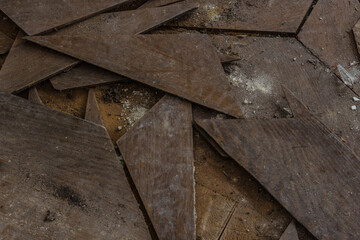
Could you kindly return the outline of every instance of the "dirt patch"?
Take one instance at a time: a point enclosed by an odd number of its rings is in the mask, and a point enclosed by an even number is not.
[[[85,202],[81,196],[76,192],[69,187],[67,186],[62,186],[55,190],[55,192],[54,196],[61,199],[61,200],[68,201],[66,202],[70,205],[79,207],[83,209],[84,208],[87,206]]]

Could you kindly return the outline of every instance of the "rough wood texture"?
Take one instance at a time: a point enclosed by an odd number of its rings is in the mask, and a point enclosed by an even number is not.
[[[85,119],[91,121],[95,123],[103,126],[104,124],[101,117],[100,111],[96,98],[95,94],[94,89],[89,89],[88,94],[88,96],[86,108]]]
[[[173,4],[177,2],[183,2],[183,0],[153,0],[149,0],[147,1],[138,8],[138,9],[147,8],[159,7]]]
[[[114,148],[104,127],[71,116],[5,93],[0,93],[0,110],[1,114],[0,129],[0,170],[1,174],[0,187],[0,223],[1,227],[0,237],[4,239],[129,239],[135,240],[142,239],[151,239],[141,212],[128,183],[120,162],[116,156]]]
[[[293,92],[283,85],[282,84],[282,88],[286,98],[289,104],[289,106],[293,115],[295,118],[300,117],[312,117],[312,114],[311,114],[309,109],[295,96]]]
[[[337,0],[335,1],[319,0],[304,25],[298,36],[301,42],[305,44],[309,49],[330,67],[334,68],[340,63],[344,68],[354,61],[358,61],[358,56],[353,35],[351,30],[360,17],[360,4],[358,0]]]
[[[152,35],[131,36],[127,35],[119,36],[115,38],[108,38],[101,35],[81,36],[43,36],[27,37],[28,40],[64,53],[119,74],[202,105],[228,114],[237,117],[242,117],[240,105],[235,96],[233,89],[227,79],[219,59],[210,39],[206,35],[196,34],[150,34]]]
[[[43,105],[42,101],[40,97],[36,88],[37,87],[33,87],[29,89],[28,94],[28,100],[38,104]]]
[[[0,54],[4,54],[8,52],[10,49],[14,41],[14,40],[10,38],[2,32],[0,30]]]
[[[2,67],[0,71],[0,91],[9,92],[16,92],[24,89],[50,77],[78,63],[79,61],[68,56],[60,54],[52,50],[40,47],[31,43],[26,43],[22,38],[24,33],[19,33]]]
[[[317,121],[310,118],[300,118],[296,119],[244,120],[199,120],[195,122],[201,127],[222,147],[225,152],[235,160],[251,174],[301,223],[315,236],[319,239],[356,239],[360,237],[359,227],[360,215],[360,208],[358,201],[360,194],[360,159],[355,155],[325,127]]]
[[[356,80],[353,86],[354,93],[355,91],[359,97],[360,95],[360,65],[358,64],[354,65],[356,66],[351,66],[347,69],[353,77],[355,77]],[[358,52],[359,55],[360,53],[360,21],[358,21],[354,27],[353,30],[354,35]],[[338,76],[342,76],[339,74],[338,72]]]
[[[30,0],[15,0],[11,1],[5,0],[0,0],[0,9],[20,27],[25,32],[29,35],[33,35],[37,34],[72,23],[83,19],[118,6],[127,0],[109,0],[105,1],[99,0],[72,0],[72,2],[52,0],[42,0],[41,2]]]
[[[195,240],[195,195],[194,168],[192,132],[192,118],[191,103],[173,96],[167,95],[158,102],[143,118],[136,123],[132,129],[119,139],[117,143],[137,189],[158,235],[161,240]]]
[[[233,1],[219,0],[196,0],[192,2],[200,3],[200,7],[186,18],[172,25],[184,27],[207,28],[234,30],[249,31],[278,32],[295,33],[299,27],[313,1],[311,0],[264,0]]]
[[[287,228],[279,240],[299,240],[298,234],[296,228],[295,222],[293,219],[292,221]]]

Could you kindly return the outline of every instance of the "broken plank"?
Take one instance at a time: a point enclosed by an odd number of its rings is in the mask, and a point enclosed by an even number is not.
[[[28,94],[28,100],[38,104],[43,105],[42,101],[39,95],[36,87],[33,87],[29,89]]]
[[[57,111],[6,93],[0,93],[0,110],[1,114],[0,129],[0,170],[1,174],[0,195],[1,208],[0,215],[0,223],[3,227],[0,236],[5,239],[98,239],[102,238],[111,239],[151,239],[144,219],[128,183],[121,164],[118,159],[113,146],[104,127]]]
[[[279,240],[299,240],[298,234],[296,228],[295,222],[293,219]]]
[[[96,99],[96,95],[95,94],[94,89],[89,89],[88,94],[88,96],[86,108],[85,119],[93,122],[99,125],[101,125],[103,126],[104,124],[102,120],[99,107]]]
[[[8,52],[10,49],[14,41],[14,40],[10,38],[2,32],[0,30],[0,54],[4,54]]]
[[[297,0],[259,1],[255,0],[245,1],[236,1],[214,0],[207,1],[203,0],[194,1],[200,4],[200,7],[186,18],[178,22],[170,25],[174,26],[196,28],[220,29],[242,31],[265,32],[279,32],[295,34],[305,16],[313,1],[311,0]]]
[[[194,168],[192,132],[192,116],[191,103],[173,96],[166,95],[141,119],[124,135],[117,142],[118,146],[145,207],[157,234],[161,240],[182,239],[186,240],[195,239],[195,195]]]
[[[342,143],[337,140],[329,130],[316,120],[309,118],[298,118],[296,119],[245,120],[198,120],[197,124],[205,130],[223,149],[231,157],[251,174],[301,223],[318,239],[355,239],[360,237],[358,226],[360,211],[358,200],[360,193],[360,159]]]
[[[15,0],[10,2],[6,0],[0,0],[0,9],[20,27],[25,32],[29,35],[34,35],[70,24],[76,21],[79,21],[97,14],[114,8],[128,1],[125,0],[110,0],[106,1],[98,0],[74,0],[70,2],[51,0],[44,0],[40,2],[35,2],[31,0]]]
[[[153,34],[149,35],[140,35],[136,36],[124,35],[113,38],[108,38],[101,35],[95,36],[39,36],[27,37],[26,39],[69,55],[137,81],[189,100],[199,104],[225,113],[237,117],[242,117],[240,105],[236,98],[232,87],[228,81],[214,47],[211,41],[206,35],[198,34]]]

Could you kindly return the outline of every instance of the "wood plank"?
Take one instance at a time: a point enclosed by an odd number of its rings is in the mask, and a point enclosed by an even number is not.
[[[233,89],[227,80],[223,69],[219,59],[210,39],[206,35],[196,34],[153,34],[133,36],[125,35],[114,38],[108,38],[101,35],[81,36],[41,36],[27,37],[26,39],[69,55],[140,82],[186,99],[207,107],[217,110],[236,117],[241,117],[242,113],[239,104],[234,95]]]
[[[357,239],[360,235],[358,227],[360,208],[358,201],[360,193],[360,159],[340,141],[323,125],[316,120],[309,118],[299,118],[297,119],[243,120],[197,120],[196,123],[201,127],[222,147],[224,151],[256,178],[284,207],[318,239]]]
[[[353,88],[354,92],[356,92],[359,97],[360,95],[360,65],[358,64],[355,65],[351,64],[350,64],[351,66],[347,69],[350,73],[356,80],[354,84],[353,83]],[[359,20],[353,28],[353,31],[355,39],[358,52],[359,55],[360,53],[360,22]],[[341,74],[337,73],[339,74],[337,75],[341,77]]]
[[[194,168],[192,132],[192,118],[191,103],[173,96],[167,95],[161,100],[140,120],[133,127],[133,128],[120,138],[117,143],[137,189],[143,202],[159,238],[169,240],[173,239],[186,240],[195,239],[195,195]]]
[[[295,222],[293,219],[292,221],[287,228],[279,240],[299,240],[298,234],[296,228]]]
[[[81,61],[59,53],[56,53],[19,39],[15,50],[11,51],[5,68],[0,73],[0,90],[11,92],[22,90],[30,85],[49,78],[58,73],[66,70],[66,69],[77,64]],[[102,14],[87,20],[60,30],[52,34],[57,35],[67,34],[71,35],[81,34],[88,35],[97,34],[112,38],[122,34],[132,34],[143,33],[188,11],[196,7],[196,4],[183,3],[161,8],[146,9]],[[102,77],[103,81],[114,79],[118,80],[120,77],[102,71],[98,72],[92,68],[92,72],[80,79],[82,81],[91,74],[96,74],[85,81],[92,83],[95,77]],[[75,73],[73,75],[70,71],[65,77],[71,77],[75,80],[79,80],[79,74]],[[80,73],[92,67],[79,68]],[[57,82],[62,81],[62,78],[55,80]]]
[[[28,94],[28,100],[32,101],[33,102],[38,104],[43,105],[43,103],[39,95],[36,87],[33,87],[29,89]]]
[[[10,49],[14,41],[14,40],[10,38],[2,32],[0,30],[0,54],[4,54],[8,52]]]
[[[181,1],[177,0],[149,0],[147,1],[138,8],[138,9],[147,8],[159,7],[173,4],[178,2],[182,2],[185,0],[179,0]]]
[[[186,18],[172,25],[183,27],[200,28],[221,29],[242,31],[271,32],[275,32],[296,33],[296,32],[304,18],[313,1],[311,0],[279,0],[275,1],[271,0],[261,1],[252,0],[248,1],[204,0],[197,0],[196,2],[200,4],[200,7]]]
[[[282,88],[286,98],[288,102],[293,115],[295,118],[302,117],[313,117],[313,116],[307,106],[303,103],[295,96],[293,92],[283,85],[282,84]]]
[[[6,0],[0,0],[0,9],[20,27],[25,32],[29,35],[34,35],[70,24],[76,21],[79,21],[105,11],[110,10],[128,1],[126,0],[109,0],[105,1],[99,0],[74,0],[69,3],[65,1],[48,0],[44,0],[40,2],[35,2],[31,0],[15,0],[10,2]]]
[[[95,89],[89,89],[88,94],[88,96],[86,108],[85,119],[93,122],[99,125],[105,126],[104,125],[100,112],[100,110],[97,102],[96,97],[94,90]]]
[[[6,239],[117,239],[151,239],[146,224],[128,183],[125,174],[116,154],[105,128],[90,122],[65,114],[6,93],[0,93],[0,110],[1,114],[0,129],[0,171],[2,177],[0,183],[0,222],[1,228],[0,237]]]

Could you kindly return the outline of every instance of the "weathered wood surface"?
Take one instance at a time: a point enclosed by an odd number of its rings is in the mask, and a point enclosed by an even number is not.
[[[40,47],[34,44],[25,42],[22,38],[24,33],[19,33],[0,71],[0,91],[9,92],[16,92],[24,89],[50,77],[78,63],[78,60],[65,55],[62,55],[52,50]]]
[[[292,113],[295,118],[302,117],[306,117],[304,118],[311,117],[312,117],[312,115],[310,111],[310,109],[295,96],[293,92],[283,85],[282,84],[282,88],[285,96],[290,108]]]
[[[293,219],[292,221],[287,228],[279,240],[299,240],[298,234],[296,228],[295,222]]]
[[[1,227],[0,237],[4,239],[145,239],[151,239],[145,222],[128,183],[120,162],[118,161],[114,148],[104,127],[71,116],[5,93],[0,93],[0,170],[1,174],[0,187],[0,223]]]
[[[206,131],[223,149],[229,155],[251,174],[301,223],[315,236],[319,239],[356,239],[360,237],[359,225],[360,219],[360,208],[358,201],[360,194],[360,159],[332,134],[329,130],[316,120],[309,118],[299,118],[297,119],[243,120],[199,120],[195,122]]]
[[[159,7],[173,4],[179,2],[185,2],[182,0],[153,0],[149,0],[147,1],[138,8],[138,9],[147,8]]]
[[[359,63],[355,65],[351,64],[350,65],[347,69],[350,74],[356,79],[354,85],[353,83],[353,88],[354,92],[356,92],[359,97],[360,95],[360,67]],[[360,20],[359,20],[354,27],[353,30],[354,35],[358,52],[359,55],[360,53]],[[342,76],[338,73],[338,74],[340,77]]]
[[[79,23],[60,30],[52,35],[73,35],[77,34],[90,35],[101,35],[112,39],[118,35],[143,33],[188,11],[196,7],[196,4],[181,3],[161,8],[157,8],[101,14],[85,21]],[[53,52],[41,47],[19,40],[15,50],[10,52],[6,69],[0,72],[0,82],[5,82],[0,88],[3,91],[17,91],[27,87],[31,84],[33,84],[51,77],[57,73],[61,72],[74,65],[79,63],[80,60],[71,58],[62,54]],[[105,73],[89,66],[80,68],[80,73],[69,71],[65,76],[54,80],[57,86],[65,88],[66,84],[60,85],[64,78],[76,81],[82,81],[77,85],[84,86],[83,82],[90,84],[96,79],[101,82],[106,81],[118,80],[121,78],[113,74]],[[92,71],[83,76],[80,74],[89,69]]]
[[[94,89],[89,89],[88,94],[88,96],[86,108],[85,119],[91,121],[95,123],[103,126],[104,125],[103,121],[101,117],[100,110],[96,99],[96,95],[95,94]]]
[[[8,52],[10,49],[14,41],[14,40],[7,36],[7,35],[0,31],[0,54],[4,54]]]
[[[358,0],[341,0],[331,1],[322,0],[318,1],[299,34],[297,38],[317,56],[329,66],[334,69],[339,63],[344,67],[349,66],[350,63],[359,60],[353,35],[352,29],[360,17],[360,4]]]
[[[242,115],[240,104],[236,99],[233,89],[227,79],[216,51],[210,40],[206,35],[196,34],[152,34],[150,35],[142,35],[135,36],[125,35],[114,38],[108,38],[101,35],[81,36],[39,36],[27,37],[28,40],[72,56],[121,75],[186,99],[207,107],[223,112],[236,117],[241,117]]]
[[[127,167],[143,202],[158,236],[161,240],[182,239],[186,240],[195,239],[195,194],[193,146],[192,119],[191,103],[173,96],[166,95],[140,120],[124,135],[117,142]]]
[[[5,0],[0,0],[0,9],[20,27],[25,32],[29,35],[34,35],[56,28],[64,26],[91,16],[118,6],[123,3],[127,2],[127,0],[109,0],[105,1],[99,0],[72,0],[71,2],[51,0],[43,0],[40,2],[35,2],[31,0],[15,0],[11,1]]]
[[[210,0],[211,1],[199,0],[194,1],[195,2],[199,3],[200,7],[186,18],[172,25],[183,27],[200,28],[209,28],[233,30],[248,31],[275,32],[295,33],[298,29],[313,1],[311,0],[277,0],[279,1],[268,0],[258,1],[260,0],[240,1]]]
[[[33,87],[29,89],[28,94],[28,100],[38,104],[43,105],[43,103],[39,95],[36,87]]]

